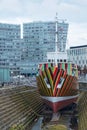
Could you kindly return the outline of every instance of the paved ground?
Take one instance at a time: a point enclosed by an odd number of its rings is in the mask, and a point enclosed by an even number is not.
[[[41,130],[41,128],[43,117],[40,117],[39,119],[33,127],[32,130]]]

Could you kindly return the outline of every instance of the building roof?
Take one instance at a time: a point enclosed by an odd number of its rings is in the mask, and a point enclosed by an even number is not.
[[[76,46],[70,47],[70,49],[81,48],[87,47],[87,45],[82,45],[80,46]]]

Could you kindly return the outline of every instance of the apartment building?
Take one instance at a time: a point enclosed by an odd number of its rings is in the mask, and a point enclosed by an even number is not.
[[[20,55],[20,42],[21,44],[20,39],[20,33],[21,35],[20,30],[20,25],[10,24],[8,24],[0,23],[0,67],[7,67],[11,70],[10,71],[14,72],[13,71],[17,72],[15,71],[19,71],[19,69],[16,65],[16,64],[20,59],[21,58]]]
[[[23,39],[21,39],[21,30],[20,25],[12,24],[8,24],[0,23],[0,66],[3,67],[7,67],[10,69],[10,73],[13,75],[17,74],[21,73],[20,74],[24,73],[25,74],[36,74],[38,69],[38,64],[42,62],[46,62],[47,60],[47,52],[51,52],[55,50],[55,37],[56,29],[55,22],[49,21],[51,22],[41,22],[37,21],[39,22],[35,22],[25,23],[23,25]],[[68,27],[68,23],[65,23],[63,20],[62,22],[58,22],[58,47],[61,52],[65,50],[66,46],[67,35]]]

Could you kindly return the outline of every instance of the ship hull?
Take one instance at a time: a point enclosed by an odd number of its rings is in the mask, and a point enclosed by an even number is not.
[[[75,65],[74,65],[70,63],[58,63],[58,65],[50,64],[50,63],[48,64],[41,64],[39,67],[39,75],[37,77],[37,82],[38,90],[41,96],[45,103],[51,107],[54,113],[55,112],[56,112],[61,109],[76,101],[78,97],[78,71]]]
[[[43,100],[47,105],[51,107],[54,113],[55,113],[61,109],[71,104],[71,103],[76,102],[76,101],[78,97],[78,95],[74,95],[76,96],[71,96],[57,97],[53,97],[41,96]]]

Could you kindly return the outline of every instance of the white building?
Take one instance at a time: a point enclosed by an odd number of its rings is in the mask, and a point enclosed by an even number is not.
[[[68,55],[68,59],[69,61],[73,61],[73,63],[77,64],[77,65],[82,67],[83,68],[85,66],[87,66],[87,45],[81,45],[83,46],[79,46],[69,47],[71,48],[67,50]]]
[[[47,61],[50,63],[57,63],[55,64],[59,63],[63,63],[67,62],[67,53],[65,52],[48,52],[47,55]]]

